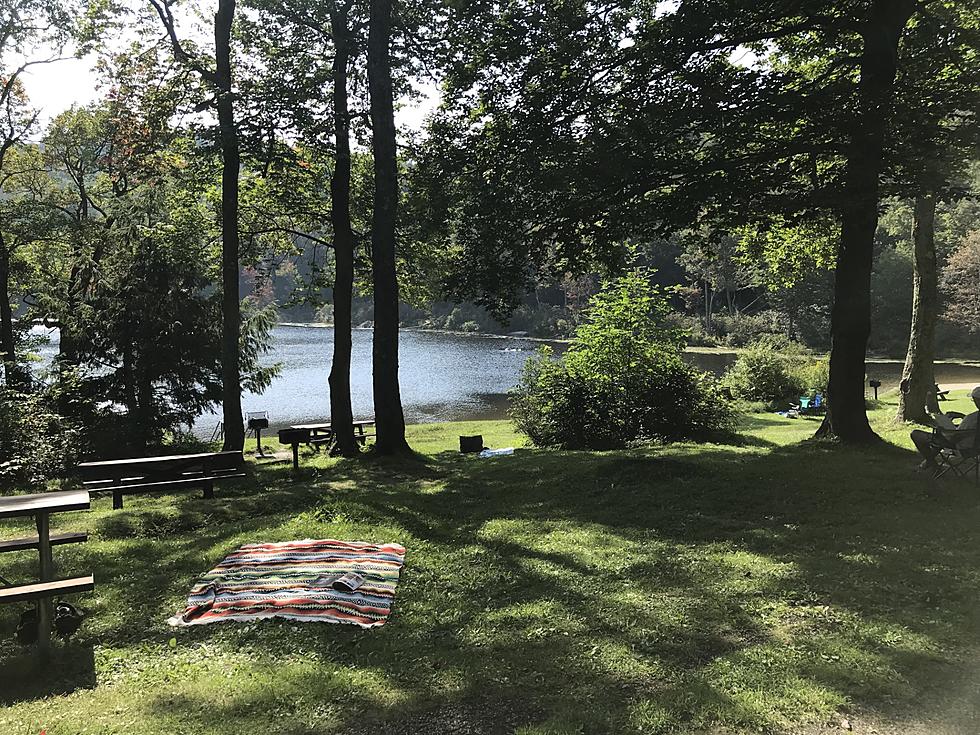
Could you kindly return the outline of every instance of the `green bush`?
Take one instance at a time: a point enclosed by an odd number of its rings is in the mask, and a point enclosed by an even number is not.
[[[698,438],[733,424],[731,406],[720,398],[715,380],[683,362],[681,333],[667,325],[668,304],[664,293],[651,284],[648,271],[638,269],[605,286],[590,302],[586,322],[577,328],[572,346],[559,358],[548,347],[527,362],[519,384],[512,393],[512,416],[520,429],[537,445],[570,449],[609,449],[623,447],[638,441]]]
[[[829,358],[804,360],[796,369],[795,373],[803,390],[803,394],[818,392],[825,394],[829,383]]]
[[[716,319],[718,326],[724,325],[725,343],[734,347],[741,347],[767,337],[779,335],[785,331],[781,321],[781,315],[774,311],[766,311],[756,314],[739,314],[733,317]]]
[[[814,363],[808,357],[805,348],[783,337],[769,335],[761,338],[748,345],[725,375],[722,382],[731,392],[734,397],[746,401],[763,402],[769,405],[798,398],[802,394],[815,390],[824,390],[813,383],[821,380],[820,362]]]
[[[63,475],[78,461],[81,433],[77,423],[61,415],[55,408],[57,397],[46,391],[36,392],[22,392],[0,387],[0,490],[24,490],[42,486],[49,480]]]

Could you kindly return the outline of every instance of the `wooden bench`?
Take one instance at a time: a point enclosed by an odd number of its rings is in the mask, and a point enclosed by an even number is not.
[[[91,574],[87,576],[4,587],[0,588],[0,604],[43,599],[59,596],[66,594],[92,591],[94,587],[94,578]]]
[[[183,489],[202,488],[204,498],[212,499],[214,482],[246,477],[243,454],[239,451],[153,457],[82,463],[77,468],[84,483],[91,492],[111,492],[113,496],[113,509],[123,508],[123,495],[150,492],[164,492]]]
[[[33,537],[15,539],[0,541],[0,553],[15,551],[36,549],[40,549],[40,540],[37,536]],[[84,532],[78,532],[76,533],[65,533],[51,534],[49,538],[49,545],[54,546],[75,543],[85,542],[88,538],[88,534]]]
[[[39,580],[21,584],[8,585],[0,588],[0,604],[24,601],[36,601],[38,614],[38,646],[43,656],[47,656],[53,612],[52,598],[69,594],[94,590],[94,579],[92,575],[61,579],[54,579],[53,546],[84,542],[89,536],[83,532],[50,533],[50,515],[58,513],[85,510],[90,507],[89,493],[84,490],[71,490],[0,498],[0,518],[34,517],[38,536],[0,541],[0,553],[37,550],[39,555]]]

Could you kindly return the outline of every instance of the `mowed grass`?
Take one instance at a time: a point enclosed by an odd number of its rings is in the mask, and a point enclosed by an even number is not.
[[[206,501],[192,494],[128,498],[125,510],[113,512],[109,497],[96,500],[92,511],[57,518],[57,530],[90,530],[89,543],[55,549],[62,574],[94,572],[96,592],[76,598],[89,615],[80,632],[44,672],[11,640],[20,606],[0,607],[0,733],[190,734],[437,733],[685,733],[822,732],[848,718],[857,732],[913,732],[980,732],[977,708],[980,563],[978,490],[964,480],[934,481],[916,473],[905,426],[893,424],[894,401],[886,398],[872,417],[890,443],[863,451],[807,442],[818,421],[757,414],[746,417],[742,433],[727,443],[677,445],[598,454],[520,449],[514,456],[485,460],[457,455],[457,435],[482,433],[492,447],[524,444],[507,422],[425,425],[409,430],[419,461],[341,460],[305,457],[299,478],[285,465],[253,467],[253,478]],[[408,552],[391,622],[379,629],[269,621],[170,629],[165,620],[181,608],[195,577],[242,543],[312,537],[400,542]],[[0,556],[0,576],[25,580],[34,574],[32,553]],[[29,526],[4,523],[3,537],[29,532]],[[949,407],[968,408],[962,394]]]

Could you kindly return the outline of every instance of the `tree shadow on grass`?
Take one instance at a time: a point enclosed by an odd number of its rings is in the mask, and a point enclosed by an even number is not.
[[[848,700],[893,707],[897,697],[921,707],[920,691],[957,675],[945,650],[970,636],[978,557],[966,535],[978,519],[976,499],[949,483],[937,490],[911,475],[912,453],[884,446],[863,452],[812,443],[763,451],[736,451],[724,446],[670,448],[611,453],[523,451],[512,457],[483,461],[451,455],[424,462],[339,462],[323,469],[307,468],[298,482],[280,467],[259,473],[257,485],[230,488],[211,502],[188,496],[134,502],[125,512],[98,516],[96,536],[107,542],[80,557],[103,579],[93,638],[149,647],[143,655],[162,659],[199,648],[247,657],[234,691],[218,693],[203,679],[200,688],[166,686],[145,699],[146,714],[217,732],[240,733],[271,710],[284,713],[271,731],[290,733],[329,732],[510,732],[514,726],[559,717],[586,732],[617,732],[649,726],[778,729],[799,712],[823,712]],[[334,533],[340,528],[347,537],[404,542],[409,554],[390,623],[377,631],[275,622],[182,629],[177,653],[167,653],[165,617],[179,609],[193,580],[243,540],[278,540],[277,533]],[[512,720],[484,715],[502,710],[517,713]],[[357,672],[368,679],[345,679],[337,672]],[[310,710],[310,697],[328,704]],[[265,685],[249,686],[252,673]]]
[[[66,645],[53,639],[48,661],[42,661],[36,650],[25,648],[20,652],[5,658],[0,669],[0,705],[8,706],[17,702],[70,694],[82,689],[94,689],[97,685],[94,651],[92,644],[79,645],[70,642]]]

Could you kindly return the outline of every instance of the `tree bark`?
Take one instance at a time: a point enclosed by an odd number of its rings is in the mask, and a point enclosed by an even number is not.
[[[16,358],[16,343],[13,326],[13,320],[9,289],[10,279],[9,253],[1,233],[0,235],[0,350],[6,386],[13,389],[21,389],[26,387],[26,376],[18,364]]]
[[[222,184],[221,207],[222,231],[222,334],[221,342],[223,399],[224,450],[240,450],[244,447],[245,432],[241,403],[240,348],[239,239],[238,215],[240,162],[239,139],[234,116],[230,42],[235,10],[235,0],[220,0],[215,18],[215,34],[217,97],[216,101],[222,159]]]
[[[334,235],[335,274],[333,292],[334,320],[334,346],[329,380],[332,428],[335,438],[334,451],[343,456],[355,456],[358,452],[358,445],[354,438],[350,377],[352,348],[352,305],[354,270],[354,242],[350,211],[351,168],[349,103],[348,96],[348,67],[350,55],[350,36],[347,8],[337,8],[331,14],[331,27],[335,53],[332,70],[333,84],[333,112],[335,139],[335,163],[331,183],[331,219]]]
[[[406,453],[410,450],[405,438],[405,425],[398,380],[398,317],[399,295],[395,257],[395,232],[398,198],[396,133],[394,123],[390,49],[392,0],[371,0],[368,46],[368,69],[374,162],[375,190],[372,235],[372,262],[374,297],[373,381],[376,428],[377,432],[376,451],[380,454]]]
[[[888,116],[893,98],[899,40],[915,6],[914,0],[875,0],[862,32],[863,40],[858,91],[858,118],[852,128],[846,167],[840,242],[835,278],[835,295],[832,313],[832,343],[828,392],[828,412],[816,436],[833,436],[847,443],[867,443],[881,440],[870,427],[866,413],[864,387],[867,342],[870,334],[871,308],[870,293],[874,238],[878,222],[879,186]]]
[[[925,423],[927,419],[927,406],[935,410],[934,384],[935,332],[938,315],[938,281],[934,231],[936,200],[934,194],[928,193],[919,196],[915,201],[913,239],[914,254],[913,263],[913,306],[910,339],[904,368],[898,416],[900,420]]]

